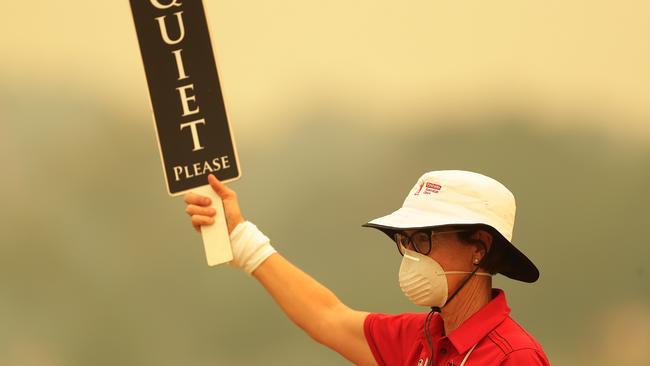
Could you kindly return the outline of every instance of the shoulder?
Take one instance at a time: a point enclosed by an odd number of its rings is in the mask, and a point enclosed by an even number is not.
[[[364,331],[368,345],[375,359],[379,365],[402,365],[411,363],[412,354],[419,355],[423,346],[421,340],[424,328],[424,322],[427,316],[427,313],[408,313],[396,315],[378,314],[368,314],[364,323]]]
[[[422,328],[427,314],[425,313],[406,313],[395,315],[372,313],[366,317],[364,325],[366,332],[371,332],[371,333],[388,331],[398,333],[416,333]]]
[[[366,316],[364,324],[364,333],[368,344],[375,359],[379,365],[401,365],[405,364],[406,360],[412,353],[417,352],[416,348],[420,347],[421,342],[417,341],[422,334],[425,319],[427,314],[409,313],[394,315],[372,313]]]
[[[486,338],[490,342],[500,351],[503,361],[502,365],[549,365],[547,358],[541,346],[532,335],[513,319],[508,316],[505,320],[489,333]]]

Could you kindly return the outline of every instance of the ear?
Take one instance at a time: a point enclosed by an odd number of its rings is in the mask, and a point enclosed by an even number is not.
[[[473,254],[474,258],[481,262],[484,257],[489,250],[492,245],[494,239],[492,234],[486,230],[480,229],[473,233],[471,237],[475,243],[475,250]]]

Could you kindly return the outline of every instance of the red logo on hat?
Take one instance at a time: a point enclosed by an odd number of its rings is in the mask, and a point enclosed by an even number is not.
[[[425,182],[421,182],[419,188],[414,194],[415,195],[419,195],[419,194],[424,186],[425,184]]]
[[[426,184],[426,188],[424,192],[424,194],[439,193],[439,192],[441,189],[442,188],[441,185],[428,182]]]

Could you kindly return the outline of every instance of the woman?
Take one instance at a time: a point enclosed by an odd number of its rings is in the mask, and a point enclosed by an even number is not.
[[[534,264],[511,243],[515,211],[514,197],[506,187],[489,177],[467,171],[433,171],[423,175],[409,193],[401,209],[363,225],[381,230],[394,240],[403,258],[399,274],[400,286],[407,297],[415,304],[432,308],[429,313],[391,315],[373,314],[348,308],[333,293],[279,255],[272,247],[268,238],[242,217],[235,193],[210,175],[209,182],[223,201],[230,234],[234,259],[231,264],[249,273],[261,283],[291,320],[317,341],[331,348],[357,365],[431,365],[435,366],[494,365],[550,365],[541,347],[525,330],[509,317],[509,310],[503,291],[491,288],[491,275],[498,273],[526,282],[535,282],[540,274]],[[185,198],[194,228],[200,232],[200,226],[213,224],[215,213],[208,198],[189,193]]]

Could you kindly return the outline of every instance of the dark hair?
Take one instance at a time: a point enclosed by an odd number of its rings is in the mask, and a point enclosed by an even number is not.
[[[482,247],[486,250],[486,254],[478,265],[490,274],[495,274],[499,272],[500,262],[503,257],[504,241],[505,240],[499,232],[490,226],[482,224],[474,224],[472,225],[461,225],[457,226],[458,229],[467,230],[457,233],[459,239],[463,242],[469,245],[477,245]],[[480,241],[472,238],[479,230],[488,231],[493,237],[492,243],[489,249]]]

